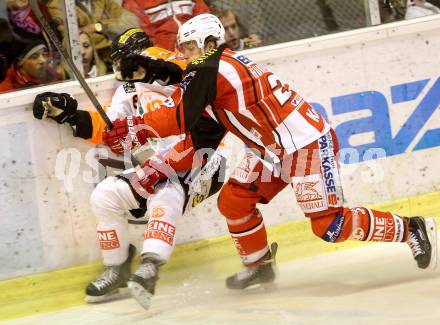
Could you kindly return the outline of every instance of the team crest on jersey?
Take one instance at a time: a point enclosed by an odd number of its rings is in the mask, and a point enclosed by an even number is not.
[[[195,76],[196,75],[196,71],[192,71],[188,73],[182,81],[181,80],[180,87],[184,90],[182,91],[186,92],[188,86],[192,80]]]
[[[125,92],[126,94],[127,92],[127,94],[136,92],[136,89],[134,83],[130,82],[127,82],[123,84],[123,88]]]

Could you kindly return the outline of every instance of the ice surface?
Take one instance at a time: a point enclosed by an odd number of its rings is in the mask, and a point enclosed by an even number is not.
[[[188,277],[185,281],[175,286],[162,285],[153,299],[151,310],[144,311],[133,299],[129,299],[96,305],[86,305],[61,311],[11,321],[4,324],[103,324],[107,325],[126,324],[317,324],[336,324],[341,325],[366,324],[371,325],[384,324],[440,324],[440,274],[439,270],[418,270],[408,248],[405,244],[377,244],[304,259],[278,265],[279,273],[276,288],[267,291],[260,288],[237,292],[228,290],[224,287],[223,278],[214,278],[208,274]]]

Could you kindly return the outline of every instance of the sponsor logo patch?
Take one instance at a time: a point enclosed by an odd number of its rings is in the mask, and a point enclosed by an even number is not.
[[[303,177],[294,177],[293,180],[294,188],[296,199],[301,208],[304,213],[311,213],[326,210],[327,208],[327,203],[325,199],[325,194],[323,190],[323,183],[320,175],[310,175]]]
[[[350,239],[354,240],[363,241],[365,238],[365,233],[363,229],[359,227],[355,229],[350,236]]]
[[[236,168],[235,168],[230,177],[239,181],[240,182],[245,183],[249,183],[255,181],[258,176],[258,173],[253,171],[257,165],[259,160],[253,153],[249,152],[247,152],[244,158]]]
[[[301,106],[299,105],[303,102],[303,98],[300,95],[296,94],[292,100],[291,103],[295,108],[299,106]]]
[[[123,84],[123,88],[125,92],[126,94],[127,92],[127,94],[136,92],[136,89],[134,83],[130,82],[127,82]]]
[[[235,56],[236,59],[245,65],[251,64],[252,62],[252,61],[243,55],[242,55]]]
[[[151,213],[151,215],[150,213],[151,218],[158,218],[162,217],[165,213],[165,210],[162,208],[154,208]]]
[[[342,214],[338,214],[330,225],[325,233],[321,238],[324,240],[328,242],[332,242],[332,243],[336,242],[340,235],[342,231],[343,225],[345,219],[343,215]]]
[[[145,239],[157,239],[162,241],[172,246],[174,239],[175,231],[175,227],[172,225],[168,223],[158,220],[152,220],[147,224],[147,229],[145,233]]]
[[[400,234],[403,230],[395,228],[401,228],[398,223],[397,226],[394,218],[376,217],[374,219],[374,226],[372,230],[373,232],[371,240],[373,241],[390,242],[394,241],[396,231],[397,229]]]
[[[119,240],[117,234],[115,230],[110,230],[106,231],[97,231],[98,239],[102,250],[109,250],[119,248],[120,246]]]
[[[245,250],[241,244],[239,239],[235,237],[232,236],[232,239],[239,253],[239,255],[243,257],[243,256],[247,255],[247,251]]]
[[[324,180],[325,190],[329,206],[333,207],[337,207],[342,205],[342,195],[338,189],[339,185],[335,178],[339,176],[338,172],[337,163],[334,154],[333,149],[334,149],[332,137],[329,132],[318,140],[321,162],[321,170]]]
[[[184,90],[182,91],[186,92],[187,88],[195,76],[197,71],[192,71],[185,75],[184,79],[180,82],[180,87]]]
[[[299,202],[307,202],[319,200],[323,198],[317,191],[314,187],[320,182],[318,181],[314,182],[308,182],[298,183],[296,186],[295,193],[297,197]]]

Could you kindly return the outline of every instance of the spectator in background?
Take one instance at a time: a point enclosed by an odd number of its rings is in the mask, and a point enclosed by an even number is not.
[[[84,76],[87,78],[101,76],[106,74],[107,68],[105,64],[101,59],[98,54],[94,46],[92,39],[88,33],[84,32],[80,32],[80,36],[79,38],[81,49],[81,53],[83,66]]]
[[[434,4],[440,4],[440,0],[432,0],[428,1],[422,0],[378,0],[379,4],[381,19],[381,23],[386,23],[398,20],[416,18],[440,13],[440,9]]]
[[[389,0],[378,0],[379,4],[379,9],[381,21],[381,23],[387,23],[398,20],[403,19],[403,18],[405,14],[405,6],[401,6],[400,2],[396,2],[397,6]]]
[[[10,27],[13,33],[15,38],[20,41],[30,41],[34,39],[36,35],[41,36],[42,34],[42,30],[37,20],[32,11],[28,0],[5,0],[6,4],[7,12],[6,12]]]
[[[224,27],[225,31],[225,39],[227,46],[231,49],[235,51],[256,47],[261,45],[262,41],[260,37],[256,34],[252,34],[247,36],[244,35],[243,28],[239,22],[238,17],[232,9],[225,9],[221,10],[215,10],[214,14],[219,18]]]
[[[132,13],[122,7],[112,0],[75,0],[80,31],[87,33],[90,35],[95,48],[99,55],[108,66],[111,66],[110,51],[110,47],[113,39],[118,35],[130,28],[139,27],[139,19]],[[63,11],[61,10],[62,0],[48,0],[47,5],[47,10],[58,29],[61,34],[64,35],[64,26]]]
[[[328,3],[327,0],[316,0],[318,6],[321,12],[322,17],[327,30],[330,31],[335,31],[339,29],[339,27],[338,23],[337,23],[334,15],[333,10]]]
[[[4,0],[0,2],[0,81],[4,80],[7,71],[15,58],[19,55],[18,50],[20,47],[16,45],[19,42],[29,42],[34,40],[36,36],[41,37],[42,35],[42,31],[31,11],[28,0]]]
[[[6,76],[7,71],[10,65],[9,62],[11,62],[11,58],[8,55],[9,44],[5,42],[0,42],[0,82],[4,80]]]
[[[60,80],[60,76],[54,68],[49,57],[49,51],[43,39],[32,43],[23,44],[24,48],[21,50],[20,54],[14,61],[8,70],[5,79],[0,84],[0,92],[11,91],[9,90],[19,89],[36,85],[46,84],[52,82]]]
[[[193,17],[202,13],[210,13],[209,9],[203,0],[180,0],[176,1],[168,0],[123,0],[123,7],[137,15],[141,21],[141,27],[149,37],[155,46],[161,47],[171,51],[175,51],[176,41],[176,36],[180,25]]]
[[[10,29],[9,21],[7,17],[7,12],[6,3],[0,1],[0,82],[3,81],[6,76],[6,73],[15,56],[17,55],[14,50],[15,49],[14,44],[15,40]]]

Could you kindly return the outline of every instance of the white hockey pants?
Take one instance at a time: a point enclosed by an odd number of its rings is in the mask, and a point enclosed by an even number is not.
[[[90,203],[97,220],[97,233],[103,257],[104,265],[118,265],[123,263],[128,257],[129,236],[127,214],[129,210],[139,208],[140,204],[136,199],[128,183],[118,177],[108,177],[96,186],[91,195]],[[165,261],[169,259],[175,244],[175,227],[177,218],[182,215],[185,198],[184,190],[180,184],[169,182],[165,182],[155,187],[155,193],[147,198],[147,210],[150,218],[147,225],[141,254],[149,252],[156,253]]]

